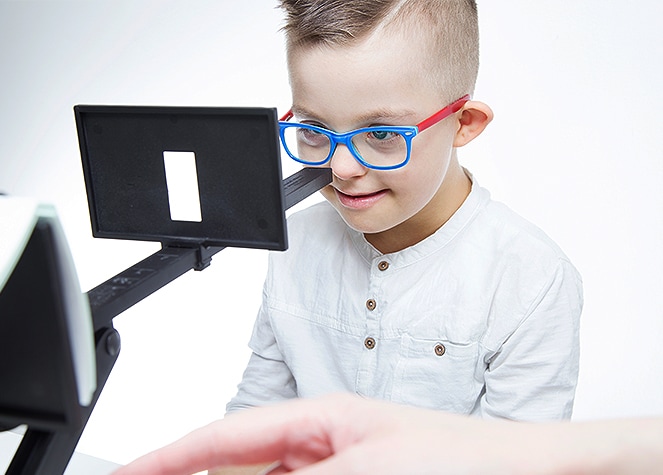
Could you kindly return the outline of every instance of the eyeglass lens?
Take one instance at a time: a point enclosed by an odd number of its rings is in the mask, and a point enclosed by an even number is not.
[[[388,167],[402,164],[407,158],[407,141],[403,135],[397,132],[375,128],[368,131],[359,132],[350,139],[354,148],[354,153],[359,155],[364,162],[370,165],[381,167]],[[283,134],[284,144],[288,151],[300,161],[311,164],[319,164],[324,162],[328,159],[332,144],[329,136],[321,132],[294,125],[285,129]]]

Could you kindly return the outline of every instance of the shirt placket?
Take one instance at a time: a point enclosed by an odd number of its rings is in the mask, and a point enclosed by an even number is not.
[[[362,351],[357,373],[356,386],[356,393],[368,397],[374,397],[373,390],[378,367],[378,358],[380,351],[381,319],[384,309],[384,302],[382,298],[382,285],[390,266],[389,261],[383,257],[373,259],[371,266],[370,279],[366,296],[363,307],[365,318],[365,330]]]

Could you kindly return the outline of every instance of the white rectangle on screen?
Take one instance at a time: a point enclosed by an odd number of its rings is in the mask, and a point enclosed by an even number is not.
[[[163,153],[168,193],[171,220],[176,221],[202,222],[199,190],[198,185],[195,152],[173,151],[164,151]]]

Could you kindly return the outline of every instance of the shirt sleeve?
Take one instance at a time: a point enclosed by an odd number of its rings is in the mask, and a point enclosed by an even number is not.
[[[579,368],[579,322],[583,301],[581,277],[568,261],[561,260],[551,278],[546,283],[515,330],[505,338],[501,347],[489,360],[485,376],[486,390],[480,401],[479,416],[486,418],[505,418],[527,421],[541,421],[567,419],[571,418]]]
[[[226,406],[227,413],[247,408],[265,405],[297,397],[297,393],[295,380],[278,347],[271,325],[266,305],[263,304],[258,314],[249,345],[253,352],[245,370],[236,395]]]

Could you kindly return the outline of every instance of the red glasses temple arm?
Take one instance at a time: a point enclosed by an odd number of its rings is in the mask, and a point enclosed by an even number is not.
[[[464,104],[470,100],[470,96],[469,94],[462,97],[446,107],[442,109],[428,118],[420,122],[417,127],[420,132],[442,120],[451,115],[459,111],[464,105]]]
[[[293,117],[294,115],[292,112],[292,110],[289,110],[284,116],[280,118],[280,121],[287,121]]]

